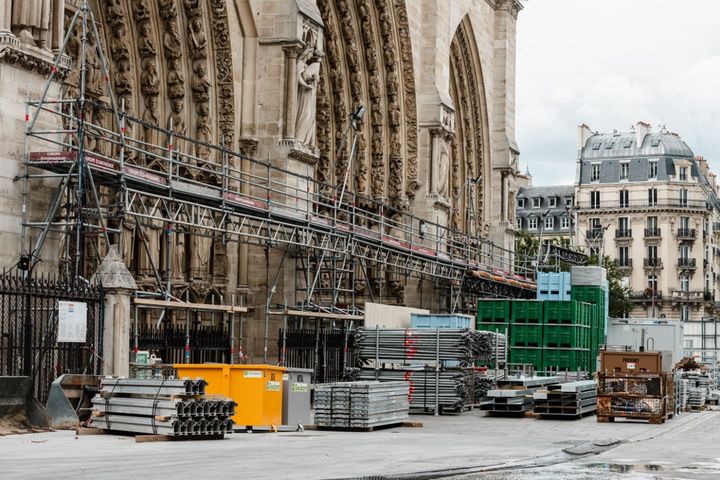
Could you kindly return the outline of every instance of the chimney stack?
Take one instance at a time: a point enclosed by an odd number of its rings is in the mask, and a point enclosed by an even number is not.
[[[643,141],[646,135],[650,134],[652,132],[652,128],[650,124],[643,122],[637,122],[634,128],[635,133],[636,147],[639,150],[642,146]]]
[[[595,133],[591,131],[590,126],[583,124],[578,127],[578,151],[582,151],[588,139]]]

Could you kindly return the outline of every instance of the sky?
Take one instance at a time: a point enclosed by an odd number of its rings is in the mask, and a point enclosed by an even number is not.
[[[529,167],[535,185],[572,184],[574,180],[577,151],[577,126],[584,123],[597,132],[628,131],[637,121],[646,121],[656,130],[662,125],[681,136],[695,154],[704,156],[715,173],[720,172],[720,0],[523,0],[524,10],[520,12],[517,31],[516,136],[520,151],[521,170]]]

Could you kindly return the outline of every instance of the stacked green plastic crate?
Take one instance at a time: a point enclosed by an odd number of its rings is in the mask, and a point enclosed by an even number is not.
[[[574,277],[572,281],[571,290],[571,297],[573,301],[579,301],[591,304],[589,325],[590,325],[589,361],[591,364],[591,370],[595,370],[597,358],[600,347],[605,341],[606,317],[607,307],[606,303],[607,295],[607,280],[595,274],[582,276],[586,280],[593,279],[595,280],[578,282],[582,275],[578,275],[580,267],[573,267],[573,273]],[[588,283],[580,286],[576,283]],[[593,268],[597,269],[599,267],[583,267],[586,268]]]
[[[510,336],[509,341],[510,349],[509,362],[515,364],[532,364],[536,370],[543,370],[542,356],[543,324],[543,310],[544,302],[536,300],[514,300],[511,305],[511,311]]]
[[[543,347],[543,363],[546,369],[566,371],[574,371],[579,370],[588,371],[590,366],[589,361],[591,334],[591,306],[585,303],[572,301],[546,301],[544,308]]]
[[[476,330],[492,331],[505,334],[509,328],[510,320],[510,308],[511,300],[506,300],[483,299],[478,302],[478,312],[476,320]]]

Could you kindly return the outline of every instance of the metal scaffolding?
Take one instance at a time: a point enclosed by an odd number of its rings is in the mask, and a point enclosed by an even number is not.
[[[100,236],[107,245],[123,243],[123,222],[133,222],[140,232],[145,252],[150,253],[143,225],[161,225],[168,233],[180,228],[197,235],[259,246],[267,252],[281,250],[296,260],[295,306],[298,310],[345,314],[356,313],[354,281],[360,277],[371,285],[371,271],[443,282],[451,288],[450,299],[460,292],[474,294],[490,291],[501,297],[533,297],[535,287],[529,262],[477,235],[465,234],[346,189],[347,179],[340,185],[320,184],[309,171],[304,176],[263,160],[246,157],[224,146],[206,143],[145,122],[127,113],[114,100],[106,58],[99,40],[92,47],[87,35],[100,39],[88,4],[84,1],[73,19],[41,99],[28,100],[23,182],[23,258],[30,270],[43,258],[46,239],[51,231],[63,238],[62,264],[69,276],[84,274],[84,264]],[[82,28],[79,97],[52,99],[47,95],[51,84],[56,78],[63,52],[74,28]],[[95,48],[102,64],[109,103],[97,102],[85,97],[85,54],[87,48]],[[59,183],[43,221],[34,221],[29,216],[30,195],[35,183],[56,177]],[[145,294],[176,300],[172,294],[174,248],[169,241],[163,265],[151,265],[157,291]],[[103,109],[112,115],[112,126],[99,124],[87,116],[88,108]],[[30,245],[29,229],[40,230],[35,242]],[[154,132],[140,139],[128,133],[132,131]],[[268,280],[268,303],[275,292]],[[369,287],[369,297],[383,296]],[[162,139],[157,144],[145,142],[146,138]]]

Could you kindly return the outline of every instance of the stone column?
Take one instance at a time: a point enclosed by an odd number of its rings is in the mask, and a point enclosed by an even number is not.
[[[286,58],[286,78],[285,101],[285,113],[283,139],[289,140],[295,138],[295,127],[297,112],[297,96],[298,90],[297,67],[297,61],[300,48],[296,45],[283,47]]]
[[[50,24],[51,34],[51,48],[54,53],[60,50],[64,37],[64,20],[65,0],[54,0],[53,5],[52,19]]]
[[[105,293],[104,302],[103,349],[104,364],[102,374],[129,377],[130,347],[130,297],[137,288],[135,281],[118,253],[117,245],[112,245],[91,281],[100,283],[103,287]]]

